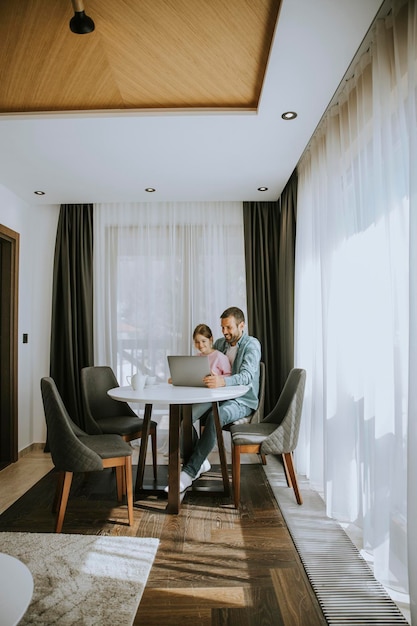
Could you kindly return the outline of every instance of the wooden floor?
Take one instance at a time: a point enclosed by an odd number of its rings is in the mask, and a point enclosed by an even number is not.
[[[106,525],[100,532],[133,536],[156,537],[160,539],[160,545],[134,623],[143,626],[181,626],[185,622],[194,626],[317,626],[327,624],[311,588],[280,511],[261,466],[257,463],[242,465],[242,508],[237,512],[229,500],[211,495],[187,492],[178,516],[165,514],[166,501],[159,499],[144,499],[135,506],[135,520],[132,528],[120,523]],[[0,513],[51,468],[50,456],[36,450],[0,472]],[[62,532],[78,532],[72,525],[68,515],[68,525]],[[220,473],[214,465],[209,477],[214,481]]]

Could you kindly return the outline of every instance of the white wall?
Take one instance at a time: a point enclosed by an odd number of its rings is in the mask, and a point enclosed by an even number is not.
[[[59,210],[59,205],[29,205],[0,184],[0,223],[20,234],[19,283],[18,355],[18,451],[22,450],[32,443],[44,442],[46,437],[45,421],[40,391],[40,378],[49,374],[49,362],[52,282],[55,241]],[[28,333],[28,344],[22,344],[23,333]]]

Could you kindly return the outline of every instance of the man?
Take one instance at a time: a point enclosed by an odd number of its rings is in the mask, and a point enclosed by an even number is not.
[[[224,377],[213,373],[204,379],[206,386],[212,388],[235,385],[248,385],[250,388],[246,394],[236,399],[228,400],[219,403],[219,414],[222,427],[239,419],[249,416],[258,407],[259,375],[261,352],[260,342],[255,338],[244,333],[245,325],[244,313],[238,307],[230,307],[221,314],[221,327],[224,338],[216,340],[213,347],[227,355],[231,363],[232,371],[230,376]],[[193,423],[208,412],[202,436],[197,441],[191,457],[180,473],[180,492],[184,491],[203,473],[209,471],[211,466],[207,458],[214,447],[216,442],[216,433],[211,404],[193,405]]]

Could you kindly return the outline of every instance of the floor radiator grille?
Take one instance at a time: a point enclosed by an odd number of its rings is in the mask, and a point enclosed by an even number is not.
[[[401,612],[383,587],[374,577],[368,565],[341,527],[327,529],[325,544],[320,537],[324,531],[310,532],[310,536],[297,537],[294,530],[290,528],[293,540],[312,586],[329,625],[373,624],[378,626],[404,624],[408,623]]]
[[[309,506],[308,499],[316,497],[321,502],[319,495],[312,491],[302,494],[307,507],[303,514],[304,507],[296,504],[292,488],[276,486],[276,473],[273,468],[268,466],[264,468],[299,555],[327,622],[331,626],[361,626],[372,625],[383,626],[405,624],[409,623],[383,586],[375,578],[368,564],[339,524],[325,516],[323,503],[320,510],[316,502]]]

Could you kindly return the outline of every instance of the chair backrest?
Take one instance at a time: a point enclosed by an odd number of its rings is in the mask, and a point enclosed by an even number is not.
[[[60,471],[83,472],[103,470],[103,466],[101,457],[82,443],[79,438],[88,435],[72,421],[66,409],[53,379],[45,376],[41,381],[41,391],[48,433],[48,442],[54,466]]]
[[[297,447],[305,388],[306,372],[304,369],[293,368],[290,372],[277,403],[272,411],[263,420],[264,423],[273,423],[277,424],[276,430],[263,441],[261,448],[261,452],[267,454],[279,454],[291,452]]]
[[[119,386],[117,379],[111,367],[107,366],[92,366],[81,369],[81,391],[84,409],[85,427],[89,434],[97,434],[101,433],[100,424],[100,419],[105,418],[121,416],[137,416],[128,404],[128,403],[115,400],[107,394],[108,390]]]
[[[254,424],[262,421],[264,417],[265,388],[265,378],[266,380],[265,371],[265,363],[261,361],[260,364],[259,387],[259,391],[258,396],[259,402],[258,407],[253,413],[250,417],[250,423]]]

